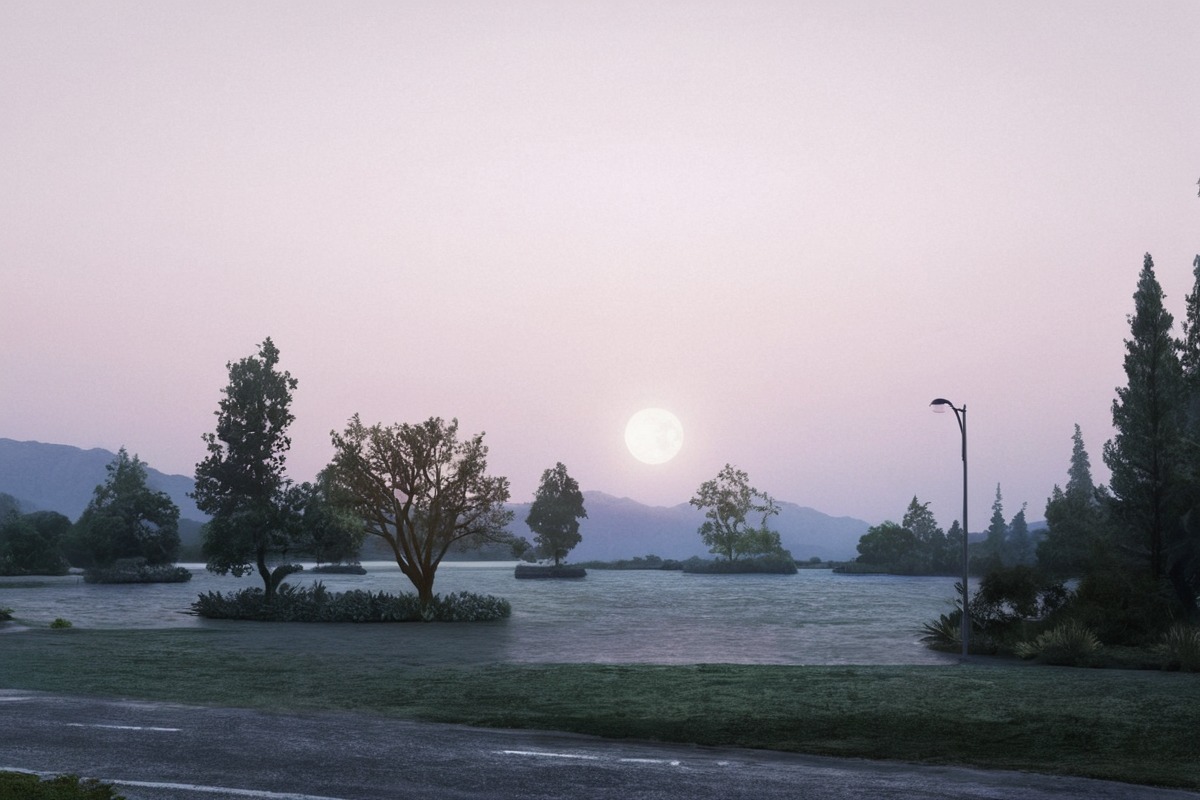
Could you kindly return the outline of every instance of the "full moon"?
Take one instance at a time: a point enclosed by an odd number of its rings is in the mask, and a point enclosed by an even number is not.
[[[630,452],[638,460],[647,464],[659,464],[667,462],[676,456],[682,447],[683,437],[683,429],[679,419],[672,412],[659,408],[648,408],[637,412],[630,419],[625,430],[625,441]]]

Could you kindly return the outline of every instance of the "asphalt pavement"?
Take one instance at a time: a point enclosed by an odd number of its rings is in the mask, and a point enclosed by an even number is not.
[[[360,713],[277,713],[0,690],[0,770],[21,770],[44,774],[71,773],[112,783],[129,800],[212,800],[216,798],[249,798],[257,800],[477,800],[592,798],[810,800],[848,800],[852,798],[985,798],[1009,800],[1199,800],[1200,794],[1091,780],[1020,773],[816,757],[727,748],[709,748],[611,740],[561,733],[486,729],[419,723]]]

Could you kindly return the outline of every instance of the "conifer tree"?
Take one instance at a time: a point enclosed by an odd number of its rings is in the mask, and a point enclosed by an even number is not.
[[[1134,297],[1135,313],[1129,317],[1131,337],[1127,339],[1124,366],[1128,384],[1119,388],[1111,409],[1116,436],[1104,446],[1104,459],[1110,470],[1114,515],[1121,527],[1125,544],[1146,559],[1150,577],[1157,579],[1166,576],[1164,546],[1170,529],[1179,525],[1182,514],[1179,472],[1182,370],[1171,331],[1174,317],[1164,308],[1164,294],[1155,276],[1152,258],[1147,252]]]

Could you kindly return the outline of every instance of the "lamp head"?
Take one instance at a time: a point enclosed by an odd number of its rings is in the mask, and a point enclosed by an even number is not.
[[[947,406],[954,408],[951,402],[943,398],[938,398],[932,401],[930,405],[935,413],[944,413]]]

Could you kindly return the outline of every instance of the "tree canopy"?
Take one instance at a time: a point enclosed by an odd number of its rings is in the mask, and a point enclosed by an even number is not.
[[[335,454],[327,470],[336,498],[359,518],[367,534],[379,537],[387,544],[402,571],[415,586],[423,609],[432,603],[436,569],[450,548],[457,543],[470,547],[489,542],[512,542],[513,536],[506,528],[513,514],[503,506],[509,498],[508,479],[487,473],[487,452],[482,432],[460,442],[457,419],[447,423],[435,416],[422,423],[364,426],[356,414],[342,433],[331,432]]]
[[[194,498],[200,510],[213,516],[204,531],[203,551],[211,571],[241,576],[256,568],[264,582],[266,599],[270,600],[282,579],[299,568],[285,562],[288,552],[297,549],[303,533],[301,526],[305,492],[286,477],[285,463],[290,444],[287,430],[294,418],[290,408],[297,382],[289,373],[278,369],[279,352],[269,337],[263,341],[257,354],[227,364],[229,380],[218,406],[216,431],[203,436],[209,455],[196,466]]]
[[[92,499],[71,531],[71,549],[82,561],[81,566],[109,566],[119,559],[141,559],[150,566],[170,564],[175,561],[180,545],[178,530],[179,509],[166,493],[152,490],[147,486],[147,466],[135,455],[131,458],[123,446],[113,461],[106,466],[107,479],[95,488]]]
[[[544,471],[533,502],[525,521],[534,534],[539,555],[544,558],[553,558],[556,566],[581,540],[579,519],[587,517],[583,495],[576,480],[569,475],[567,469],[561,462],[557,462],[555,467]]]
[[[689,503],[705,512],[705,521],[699,530],[702,539],[714,555],[733,561],[743,556],[778,554],[783,552],[778,532],[769,529],[767,523],[770,517],[778,514],[780,509],[771,497],[751,486],[746,472],[726,464],[715,478],[703,483]],[[747,521],[752,514],[760,517],[757,525]]]

